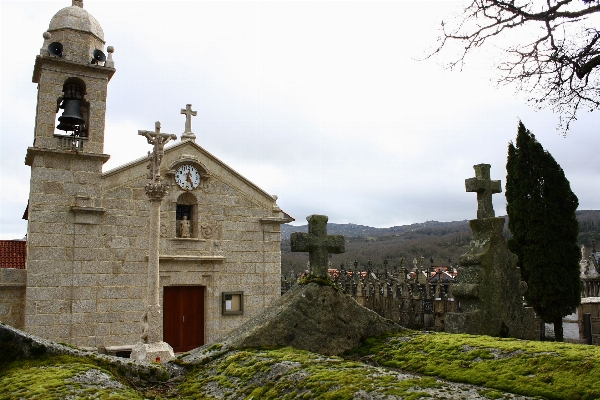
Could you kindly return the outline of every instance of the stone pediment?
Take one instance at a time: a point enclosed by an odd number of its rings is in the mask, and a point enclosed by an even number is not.
[[[192,164],[197,167],[200,172],[202,179],[206,181],[216,179],[241,192],[268,207],[272,206],[277,199],[269,194],[202,147],[196,143],[190,140],[179,142],[165,149],[161,175],[165,176],[165,182],[174,185],[174,171],[177,166],[187,163]],[[121,186],[128,186],[135,182],[147,182],[147,168],[148,158],[145,156],[102,173],[102,192],[113,190]]]

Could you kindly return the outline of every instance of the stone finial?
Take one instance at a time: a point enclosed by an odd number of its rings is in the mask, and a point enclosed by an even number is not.
[[[181,138],[182,141],[186,140],[190,140],[195,141],[196,137],[193,133],[192,131],[191,124],[191,117],[193,116],[197,116],[197,111],[193,111],[192,109],[192,105],[191,104],[187,104],[185,109],[181,109],[181,114],[185,114],[186,118],[185,126],[185,130]]]
[[[78,7],[83,8],[83,0],[72,0],[72,6],[74,6]]]
[[[45,31],[42,36],[43,36],[43,38],[47,40],[51,38],[51,36],[52,36],[50,32]]]
[[[112,55],[114,52],[114,47],[112,46],[108,46],[107,49],[108,54],[107,59],[105,62],[105,67],[115,68],[114,67],[114,62],[112,56]]]
[[[343,235],[327,235],[327,225],[328,217],[324,215],[312,215],[307,217],[308,225],[308,233],[296,232],[291,235],[291,250],[294,252],[309,252],[310,275],[322,278],[328,278],[328,254],[337,254],[345,252],[345,239]]]
[[[492,181],[490,177],[490,171],[491,165],[487,164],[478,164],[473,167],[476,174],[476,178],[470,178],[465,180],[466,192],[476,192],[477,194],[478,207],[477,216],[478,219],[495,217],[492,200],[492,194],[498,193],[502,192],[501,184],[499,180]]]

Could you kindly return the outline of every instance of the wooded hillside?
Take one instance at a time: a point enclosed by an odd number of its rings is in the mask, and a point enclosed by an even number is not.
[[[366,266],[368,260],[372,260],[374,268],[383,268],[383,260],[387,258],[389,268],[395,265],[399,266],[402,258],[406,259],[405,266],[412,266],[412,260],[423,256],[425,260],[424,265],[429,266],[432,257],[436,266],[450,266],[449,258],[453,266],[457,264],[460,256],[467,251],[471,238],[471,231],[468,220],[463,221],[445,222],[429,221],[422,223],[386,228],[375,228],[361,225],[328,223],[328,234],[342,235],[346,236],[346,250],[345,254],[330,255],[332,266],[337,267],[343,262],[347,269],[356,261],[362,266]],[[305,270],[308,259],[308,253],[291,253],[289,236],[294,232],[307,232],[307,225],[297,226],[286,224],[281,229],[282,273],[289,274],[292,270],[297,273]],[[585,210],[576,212],[580,225],[579,243],[591,249],[591,240],[596,239],[596,249],[600,251],[600,210]],[[509,236],[507,217],[503,216],[506,220],[505,227],[505,236]]]

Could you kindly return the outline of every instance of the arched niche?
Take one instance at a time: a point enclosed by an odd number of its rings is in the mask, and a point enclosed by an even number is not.
[[[176,203],[176,237],[180,238],[185,237],[184,233],[185,229],[182,229],[182,222],[186,218],[189,222],[189,238],[198,238],[198,201],[195,195],[190,192],[185,192],[178,197]]]

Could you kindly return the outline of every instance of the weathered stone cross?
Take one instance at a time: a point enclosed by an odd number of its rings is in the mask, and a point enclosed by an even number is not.
[[[308,222],[308,233],[295,232],[291,236],[291,252],[309,252],[310,270],[310,275],[315,277],[328,278],[328,253],[337,254],[345,252],[345,239],[343,235],[327,235],[327,225],[328,217],[323,215],[311,215],[306,218]]]
[[[191,124],[191,117],[193,116],[197,116],[197,111],[193,111],[192,109],[192,105],[191,104],[187,104],[185,109],[181,109],[181,114],[186,114],[185,130],[182,136],[182,140],[185,140],[187,138],[194,140],[196,138],[192,131]]]
[[[148,178],[152,180],[155,183],[159,184],[161,180],[160,173],[160,167],[164,153],[164,148],[167,142],[171,140],[176,140],[177,136],[173,134],[161,133],[161,124],[158,120],[155,124],[155,131],[138,130],[138,135],[146,137],[148,143],[153,145],[153,153],[148,152],[148,156],[149,162],[148,167],[149,171]]]
[[[476,177],[467,179],[465,180],[466,192],[476,192],[477,194],[478,207],[477,216],[478,219],[495,217],[492,200],[492,194],[500,193],[502,192],[501,183],[499,180],[492,181],[490,177],[490,168],[492,167],[488,164],[478,164],[473,167],[476,173]]]

